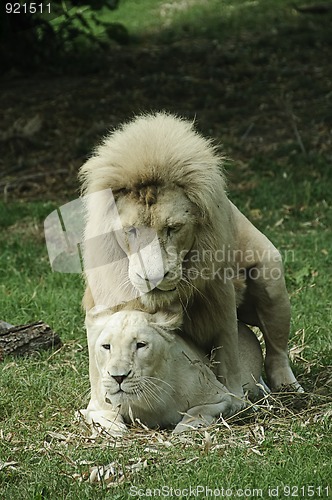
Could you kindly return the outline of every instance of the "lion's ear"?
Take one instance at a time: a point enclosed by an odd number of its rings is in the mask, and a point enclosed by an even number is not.
[[[152,315],[152,323],[162,327],[164,327],[170,330],[175,330],[181,328],[183,321],[183,312],[181,306],[170,306],[166,309],[158,311]]]

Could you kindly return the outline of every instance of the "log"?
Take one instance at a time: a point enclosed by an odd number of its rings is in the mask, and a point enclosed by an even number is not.
[[[43,350],[50,349],[56,349],[62,346],[61,338],[45,323],[41,321],[24,325],[14,326],[0,320],[0,361],[4,360],[5,356],[12,355],[16,356],[31,355]]]

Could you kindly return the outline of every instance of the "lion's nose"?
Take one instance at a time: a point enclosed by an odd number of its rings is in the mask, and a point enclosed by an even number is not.
[[[115,379],[118,384],[121,385],[121,383],[125,380],[123,379],[127,378],[130,373],[130,370],[127,374],[115,375],[111,375],[113,379]]]
[[[142,276],[138,273],[136,273],[138,277],[146,281],[146,282],[155,283],[157,283],[156,284],[160,282],[170,274],[170,272],[168,271],[162,276],[158,276],[154,277],[154,276],[150,278],[144,276],[144,277]]]

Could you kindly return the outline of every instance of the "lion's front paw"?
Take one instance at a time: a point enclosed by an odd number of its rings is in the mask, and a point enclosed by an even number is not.
[[[297,380],[294,375],[291,368],[290,368],[288,359],[286,355],[282,356],[267,357],[265,361],[265,368],[269,385],[269,386],[273,392],[277,392],[286,388],[291,392],[304,392],[302,387]]]
[[[104,433],[112,437],[117,438],[123,436],[127,432],[127,428],[121,416],[118,415],[118,413],[112,411],[83,409],[78,411],[76,415],[80,418],[84,418],[85,422],[94,430],[92,436],[95,437],[96,435]]]

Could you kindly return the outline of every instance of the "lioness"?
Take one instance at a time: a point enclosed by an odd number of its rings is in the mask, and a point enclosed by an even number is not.
[[[86,311],[95,305],[120,308],[127,302],[136,298],[137,308],[153,312],[168,305],[181,303],[186,311],[183,329],[196,345],[208,352],[216,346],[216,373],[220,381],[236,397],[227,399],[228,412],[236,412],[241,406],[242,389],[238,353],[237,319],[260,328],[263,333],[266,345],[265,367],[269,385],[274,390],[289,384],[301,391],[290,367],[287,351],[290,322],[290,306],[285,284],[281,256],[271,242],[249,222],[227,197],[222,166],[223,160],[211,143],[196,132],[191,123],[166,113],[157,113],[140,116],[108,136],[82,168],[80,173],[87,207],[84,256],[87,286],[84,301]],[[241,305],[237,309],[237,296],[233,281],[234,276],[246,280],[246,291]]]
[[[221,384],[207,364],[209,360],[189,339],[185,339],[176,331],[181,325],[180,317],[161,312],[150,314],[141,311],[125,310],[115,313],[105,310],[98,312],[91,311],[86,314],[86,325],[88,333],[90,365],[89,371],[92,391],[90,402],[86,410],[80,410],[88,423],[98,423],[111,434],[117,437],[127,430],[125,425],[138,419],[142,423],[151,428],[168,428],[176,426],[175,432],[179,432],[197,427],[202,424],[210,424],[222,413],[226,418],[229,407],[227,400],[230,396],[225,386]],[[241,383],[251,400],[257,400],[262,391],[256,383],[260,380],[263,361],[260,345],[256,337],[245,325],[239,323],[239,353],[241,369]]]

